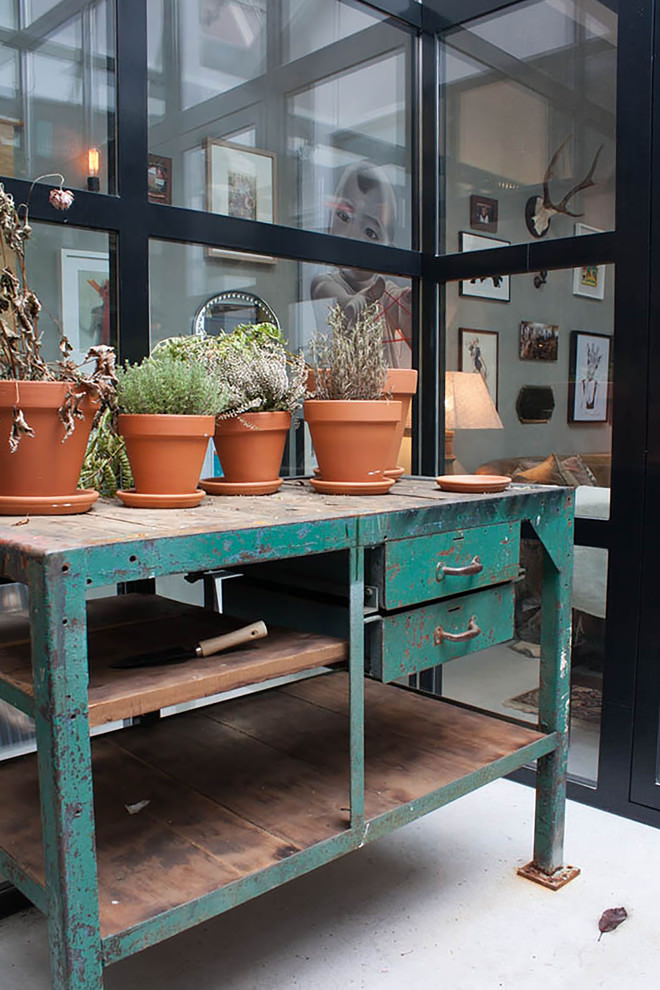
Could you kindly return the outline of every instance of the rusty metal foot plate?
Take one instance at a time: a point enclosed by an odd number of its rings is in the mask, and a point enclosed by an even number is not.
[[[517,869],[517,874],[523,877],[546,887],[552,890],[557,890],[564,886],[580,874],[580,868],[574,867],[569,865],[560,867],[551,874],[542,871],[533,861]]]

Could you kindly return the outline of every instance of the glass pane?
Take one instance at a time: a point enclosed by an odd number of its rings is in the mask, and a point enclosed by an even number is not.
[[[374,25],[374,12],[367,9],[340,3],[328,3],[328,0],[284,0],[282,12],[282,23],[289,60],[296,59],[355,34]]]
[[[33,232],[27,247],[26,258],[28,281],[40,300],[42,307],[39,317],[39,331],[43,337],[43,355],[49,362],[60,358],[58,343],[62,331],[74,347],[72,358],[81,362],[90,346],[101,343],[113,343],[115,334],[110,322],[110,237],[107,233],[68,226],[32,223]]]
[[[460,395],[472,414],[468,423],[457,401],[456,412],[447,411],[450,456],[445,471],[509,475],[515,482],[566,485],[575,488],[577,516],[609,518],[612,415],[611,397],[614,300],[614,267],[609,265],[470,280],[446,285],[446,321],[447,391]],[[512,709],[532,721],[536,719],[539,666],[542,577],[542,549],[537,541],[523,538],[521,556],[525,577],[516,586],[515,640],[443,668],[443,689],[448,696],[510,714]],[[575,548],[573,592],[573,654],[570,774],[592,783],[597,777],[607,585],[607,550],[581,546]]]
[[[114,164],[107,160],[115,98],[114,59],[114,0],[98,0],[92,3],[67,4],[59,20],[54,23],[54,15],[60,5],[42,0],[29,8],[34,25],[27,34],[19,32],[6,40],[0,73],[0,173],[27,179],[54,172],[64,173],[67,186],[111,191],[108,177],[114,174]],[[98,182],[87,179],[96,170],[90,169],[88,152],[91,147],[99,150]],[[39,17],[45,13],[50,14],[41,34]]]
[[[405,247],[411,246],[411,125],[412,36],[375,11],[338,0],[286,0],[278,23],[269,23],[278,7],[261,0],[202,0],[197,17],[180,1],[163,6],[162,0],[148,0],[150,145],[153,168],[159,162],[167,172],[165,193],[151,188],[152,200],[239,217],[372,239]],[[370,211],[379,235],[332,229],[332,217],[339,200],[355,213]],[[368,166],[358,183],[353,173],[350,187],[346,169]]]
[[[515,243],[541,237],[563,237],[573,235],[576,216],[596,231],[614,228],[617,15],[599,0],[541,0],[511,6],[503,11],[468,23],[444,37],[440,51],[441,100],[445,131],[444,168],[446,180],[443,253],[457,251],[459,233],[469,228]]]
[[[411,281],[352,269],[335,269],[283,259],[263,258],[258,261],[216,248],[206,249],[202,246],[152,240],[150,246],[151,346],[166,337],[202,331],[213,334],[231,331],[237,322],[253,322],[258,319],[278,320],[291,350],[303,349],[309,357],[309,342],[315,330],[326,331],[328,307],[337,300],[350,312],[355,312],[360,289],[366,288],[382,305],[385,328],[387,361],[393,366],[411,366]],[[286,475],[310,473],[315,463],[309,437],[304,429],[291,434]],[[404,467],[410,464],[410,438],[405,441]],[[229,293],[229,298],[217,299],[223,293]],[[209,309],[201,310],[212,299]]]
[[[487,389],[478,389],[471,401],[479,404],[479,419],[462,426],[459,415],[448,419],[456,462],[448,461],[445,470],[510,475],[516,480],[569,485],[577,488],[577,514],[608,519],[612,428],[612,344],[614,305],[614,266],[606,265],[511,276],[496,276],[446,285],[446,355],[449,386],[475,391],[468,378],[453,379],[454,372],[478,372]],[[485,407],[492,399],[500,420],[492,420],[493,409]]]
[[[442,693],[446,697],[492,711],[536,723],[538,716],[538,703],[542,578],[542,550],[535,540],[522,540],[521,560],[526,572],[523,581],[516,586],[515,639],[442,666]],[[576,547],[573,587],[570,745],[568,761],[569,775],[593,786],[597,782],[601,719],[608,552],[601,548]]]
[[[14,29],[17,27],[17,0],[0,0],[0,27]]]

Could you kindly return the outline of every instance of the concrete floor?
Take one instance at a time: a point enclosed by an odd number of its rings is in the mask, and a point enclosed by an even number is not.
[[[660,831],[573,803],[568,803],[566,861],[581,867],[583,874],[559,892],[551,892],[516,876],[515,869],[531,857],[533,790],[508,781],[498,781],[365,848],[208,923],[107,969],[106,990],[341,990],[345,988],[487,990],[579,990],[602,988],[648,990],[657,985],[660,957],[657,904]],[[46,921],[34,910],[0,921],[0,987],[4,990],[49,990]],[[630,918],[598,942],[598,919],[605,908],[624,905]]]

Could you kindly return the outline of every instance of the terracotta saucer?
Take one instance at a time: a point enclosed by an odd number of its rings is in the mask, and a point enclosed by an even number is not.
[[[161,509],[194,507],[200,504],[205,495],[204,491],[196,488],[195,492],[179,494],[163,494],[141,493],[131,490],[118,490],[115,494],[128,507]]]
[[[308,482],[318,493],[334,495],[352,495],[385,494],[395,484],[395,479],[389,478],[371,482],[353,482],[327,481],[317,477],[311,477]]]
[[[505,490],[511,484],[511,478],[507,476],[489,475],[447,475],[436,477],[437,484],[443,490],[452,492],[473,493],[493,493]]]
[[[99,497],[99,493],[94,489],[77,490],[73,495],[43,496],[0,496],[0,515],[40,515],[63,514],[78,514],[88,511],[92,505]]]
[[[283,479],[279,478],[268,481],[256,482],[234,483],[226,481],[222,478],[207,478],[200,481],[200,485],[209,495],[266,495],[276,492],[282,484]]]
[[[386,477],[393,478],[397,480],[402,477],[405,473],[405,468],[402,466],[397,466],[390,469],[385,469],[383,473]]]

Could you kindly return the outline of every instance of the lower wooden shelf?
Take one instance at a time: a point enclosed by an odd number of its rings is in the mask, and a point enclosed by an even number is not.
[[[101,931],[105,938],[241,879],[314,844],[345,832],[349,824],[349,769],[348,674],[341,670],[94,739],[94,778]],[[374,819],[545,738],[539,731],[369,680],[365,684],[365,807],[367,819]],[[0,846],[39,883],[44,883],[36,759],[30,755],[0,765]],[[134,815],[127,809],[144,800],[150,802]]]
[[[348,643],[334,637],[270,627],[266,638],[214,656],[189,660],[184,663],[117,670],[112,665],[123,658],[142,653],[157,653],[178,643],[194,652],[194,645],[201,639],[219,635],[245,623],[197,606],[185,604],[157,596],[134,593],[89,601],[87,608],[89,669],[89,724],[95,726],[143,714],[274,678],[345,661],[348,655]],[[33,688],[28,619],[7,615],[0,624],[4,640],[0,649],[0,680],[32,700]]]

